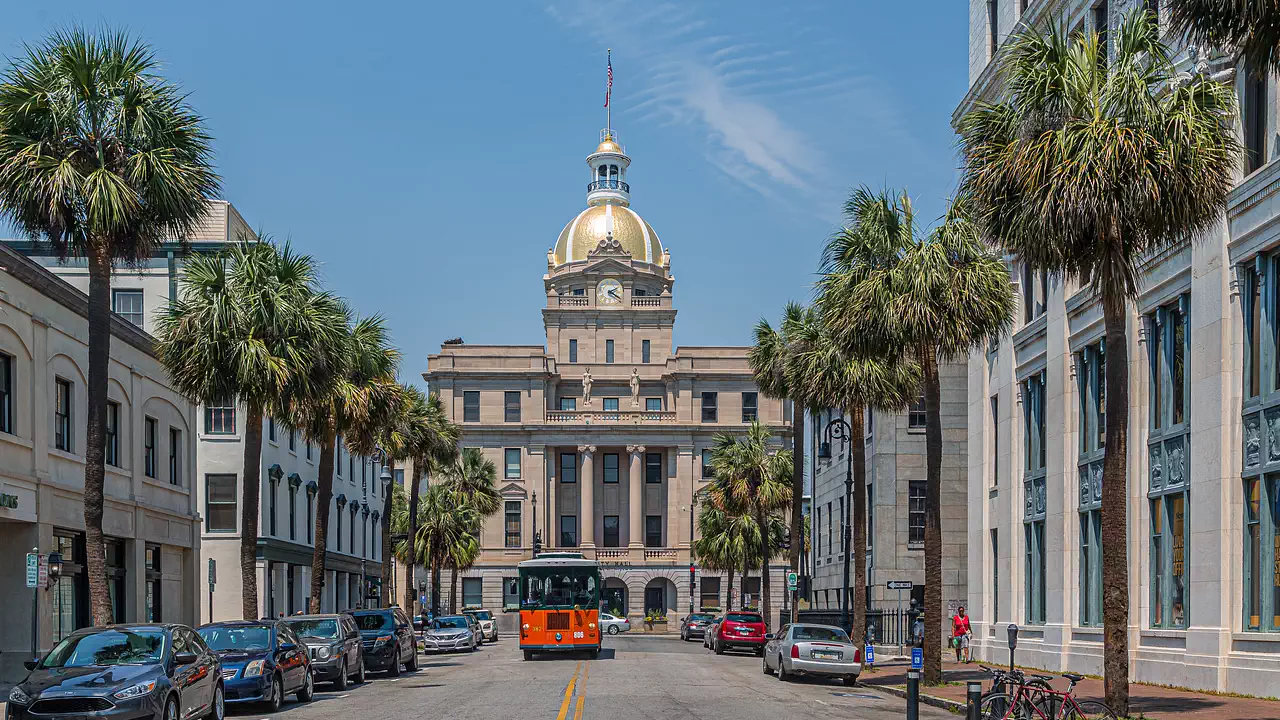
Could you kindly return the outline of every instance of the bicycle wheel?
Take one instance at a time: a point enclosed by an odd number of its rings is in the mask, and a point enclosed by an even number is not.
[[[1117,715],[1104,704],[1096,701],[1076,701],[1074,705],[1068,705],[1062,720],[1117,720]]]
[[[987,694],[982,697],[979,708],[980,709],[979,716],[982,720],[1002,720],[1006,715],[1012,701],[1011,697],[1004,693],[993,692]]]

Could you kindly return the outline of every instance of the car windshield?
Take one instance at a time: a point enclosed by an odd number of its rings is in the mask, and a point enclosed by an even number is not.
[[[144,664],[158,663],[163,656],[166,645],[166,634],[160,630],[108,630],[96,633],[69,637],[59,643],[42,661],[41,668],[51,668]]]
[[[198,632],[210,649],[216,651],[238,651],[242,652],[263,651],[269,649],[271,642],[271,628],[264,626],[230,627],[222,627],[214,626],[201,628]]]
[[[290,621],[289,625],[300,638],[335,639],[339,637],[339,631],[338,622],[333,619],[313,619],[309,620],[302,620]]]
[[[468,629],[469,625],[465,617],[457,616],[450,616],[436,619],[432,622],[432,628],[437,630],[442,629]]]
[[[689,616],[688,620],[691,622],[707,622],[712,620],[714,618],[709,614],[694,614]]]
[[[725,618],[725,621],[743,623],[762,623],[763,621],[761,615],[750,613],[728,613]]]
[[[792,632],[792,639],[796,640],[833,642],[846,643],[850,642],[848,636],[843,630],[836,628],[808,626],[794,626]]]
[[[480,610],[473,613],[478,620],[485,621],[491,620],[493,617],[489,611],[485,610]]]
[[[385,630],[390,630],[395,628],[395,623],[391,613],[377,613],[357,614],[353,616],[359,629],[363,631]]]

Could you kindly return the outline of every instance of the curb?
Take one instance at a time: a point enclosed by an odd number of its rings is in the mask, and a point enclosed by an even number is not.
[[[965,703],[922,693],[918,696],[922,703],[948,711],[954,714],[964,715],[967,708]],[[906,699],[906,689],[894,686],[882,685],[863,685],[863,687],[882,691],[900,698]]]

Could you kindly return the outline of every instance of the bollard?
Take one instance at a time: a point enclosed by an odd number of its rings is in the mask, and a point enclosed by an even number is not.
[[[967,720],[981,720],[979,715],[982,693],[982,683],[971,681],[967,683]]]
[[[919,688],[920,672],[915,670],[910,670],[907,674],[906,697],[907,701],[906,720],[918,720],[919,716]]]

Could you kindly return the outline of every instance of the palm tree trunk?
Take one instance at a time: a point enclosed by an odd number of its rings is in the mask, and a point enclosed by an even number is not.
[[[105,433],[108,374],[110,359],[111,326],[110,297],[111,256],[103,244],[94,242],[89,253],[89,357],[86,418],[84,496],[84,519],[86,531],[86,568],[89,584],[90,607],[93,624],[101,626],[113,622],[112,602],[106,576],[105,550],[103,530],[105,465]]]
[[[771,625],[770,571],[769,567],[771,554],[767,521],[767,514],[762,510],[758,510],[756,514],[756,520],[761,536],[761,563],[760,567],[761,589],[761,595],[760,606],[766,630],[768,633]]]
[[[458,612],[457,594],[458,586],[458,569],[456,564],[451,564],[450,571],[451,578],[449,602],[450,612],[454,613]]]
[[[405,476],[410,478],[408,517],[408,545],[410,549],[405,560],[405,607],[409,613],[413,614],[416,589],[414,585],[414,570],[416,558],[416,553],[411,550],[416,543],[417,527],[417,516],[421,470],[424,461],[420,458],[414,461],[412,473]]]
[[[731,563],[728,569],[728,573],[726,595],[726,605],[725,610],[730,612],[733,608],[733,603],[732,599],[733,589],[733,584],[735,571]]]
[[[745,610],[748,606],[746,601],[747,593],[747,581],[749,576],[750,566],[749,560],[744,560],[743,567],[739,580],[740,584],[739,593],[739,608]]]
[[[391,516],[393,509],[393,496],[392,485],[384,487],[384,506],[381,517],[382,554],[381,603],[384,608],[392,604],[391,585],[393,574],[393,554],[391,550]],[[387,469],[393,479],[394,485],[395,470],[394,461],[387,460]],[[413,605],[406,605],[405,610],[412,618],[413,612]],[[375,477],[375,481],[381,486],[381,480]]]
[[[855,404],[850,410],[852,467],[853,485],[851,504],[852,541],[851,548],[853,571],[853,595],[850,636],[855,647],[861,648],[865,643],[866,614],[868,601],[866,584],[866,545],[868,529],[866,525],[866,464],[864,416],[864,407]]]
[[[927,344],[921,350],[921,363],[926,415],[926,438],[927,460],[925,511],[925,592],[924,683],[932,685],[942,684],[943,680],[941,660],[942,650],[942,577],[941,566],[943,550],[940,523],[940,483],[942,452],[942,437],[940,411],[940,383],[936,348]]]
[[[261,407],[249,405],[246,410],[242,475],[243,481],[241,511],[240,556],[242,582],[242,619],[255,620],[266,614],[258,607],[257,566],[257,544],[259,524],[261,484],[261,462],[263,411]]]
[[[317,504],[315,521],[314,540],[310,585],[311,605],[308,612],[321,613],[321,602],[324,585],[327,550],[327,533],[332,495],[336,438],[336,431],[332,427],[327,430],[321,445],[318,472]]]
[[[1104,638],[1104,701],[1119,717],[1129,715],[1129,686],[1128,625],[1129,611],[1127,541],[1127,475],[1126,471],[1129,388],[1127,342],[1127,302],[1122,296],[1103,293],[1103,301],[1107,359],[1106,366],[1106,429],[1101,496],[1101,528]]]
[[[792,440],[793,460],[792,497],[789,540],[790,548],[789,568],[799,576],[803,542],[801,536],[803,506],[805,451],[804,443],[806,415],[806,411],[793,402],[793,436]],[[798,590],[791,592],[791,622],[798,622]]]
[[[443,565],[438,560],[433,563],[431,570],[431,579],[432,593],[431,602],[432,614],[435,618],[440,616],[441,588],[441,583],[440,578]]]

